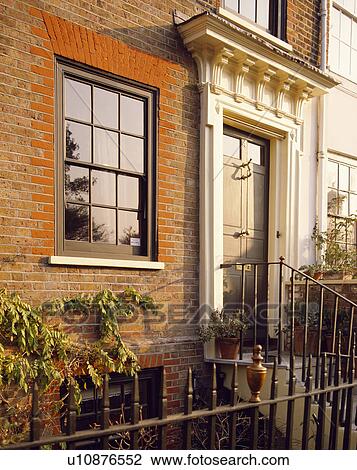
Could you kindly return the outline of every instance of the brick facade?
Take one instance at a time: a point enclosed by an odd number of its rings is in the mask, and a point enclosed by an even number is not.
[[[145,2],[137,0],[117,2],[110,0],[16,0],[10,1],[0,0],[1,22],[0,49],[1,85],[0,104],[1,108],[0,207],[0,285],[19,292],[27,300],[37,304],[48,298],[82,292],[91,292],[106,288],[118,291],[129,285],[152,295],[156,301],[163,304],[160,319],[149,319],[143,315],[123,325],[124,337],[138,353],[143,367],[168,366],[169,399],[172,409],[181,404],[186,365],[202,366],[202,348],[194,336],[198,305],[199,165],[199,96],[196,86],[196,69],[190,54],[186,51],[173,24],[172,13],[175,8],[185,15],[192,16],[205,9],[215,10],[219,1],[170,0]],[[166,269],[159,272],[102,268],[55,267],[47,265],[47,256],[55,254],[54,173],[54,55],[61,56],[159,88],[158,213],[159,260],[166,263]],[[288,39],[297,54],[314,64],[318,62],[318,1],[288,0]],[[96,325],[88,319],[77,330],[86,338],[95,334]]]

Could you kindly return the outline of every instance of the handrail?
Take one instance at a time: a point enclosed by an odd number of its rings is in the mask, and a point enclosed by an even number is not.
[[[256,262],[234,263],[226,263],[220,264],[220,269],[230,268],[231,267],[236,266],[259,265],[271,266],[272,265],[282,265],[286,267],[317,285],[318,285],[338,297],[352,306],[357,308],[357,304],[336,291],[303,272],[291,266],[283,261],[285,259],[281,256],[281,261],[277,262]]]

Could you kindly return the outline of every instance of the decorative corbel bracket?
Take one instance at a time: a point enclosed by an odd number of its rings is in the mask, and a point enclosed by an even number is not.
[[[313,88],[307,85],[297,90],[295,101],[295,120],[296,124],[302,124],[304,120],[303,117],[304,104],[311,96],[311,94],[313,90]]]
[[[280,80],[277,88],[276,115],[276,116],[280,118],[283,117],[284,113],[283,109],[284,99],[285,95],[290,91],[291,87],[295,81],[294,79],[289,77],[281,80]]]
[[[222,85],[222,75],[224,67],[229,63],[229,59],[233,57],[234,55],[233,51],[227,48],[222,48],[216,55],[214,59],[212,76],[211,91],[216,94],[220,94],[223,90]]]
[[[250,68],[254,66],[255,62],[256,61],[249,58],[245,58],[240,60],[237,64],[235,78],[235,93],[234,98],[236,102],[240,102],[244,101],[244,95],[243,91],[244,79],[247,73],[249,72]]]
[[[256,107],[258,110],[262,110],[266,107],[265,106],[263,102],[264,98],[264,93],[265,87],[268,82],[270,82],[271,77],[276,73],[272,68],[266,67],[266,68],[259,70],[257,77],[256,86]]]

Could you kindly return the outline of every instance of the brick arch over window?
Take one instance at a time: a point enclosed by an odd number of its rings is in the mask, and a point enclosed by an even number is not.
[[[31,122],[31,128],[41,132],[31,143],[32,147],[37,149],[37,156],[32,158],[32,165],[38,169],[37,174],[31,176],[31,182],[42,187],[41,194],[37,193],[32,194],[32,200],[36,202],[38,210],[31,213],[32,220],[41,221],[41,228],[32,229],[32,237],[38,239],[39,244],[31,249],[33,254],[44,256],[52,256],[55,249],[54,160],[54,61],[56,55],[132,80],[155,87],[159,89],[159,117],[158,128],[159,140],[157,161],[158,165],[158,225],[159,235],[158,260],[165,262],[173,262],[175,258],[172,254],[173,242],[167,238],[173,229],[169,214],[160,207],[160,181],[165,179],[169,175],[179,175],[179,169],[172,163],[170,146],[175,144],[175,140],[171,135],[176,129],[176,124],[170,121],[170,116],[177,116],[181,111],[172,106],[178,95],[173,90],[180,80],[177,75],[187,78],[187,70],[181,65],[141,51],[103,34],[97,33],[87,28],[31,7],[29,11],[31,15],[42,22],[42,26],[32,26],[31,31],[36,38],[29,51],[36,59],[31,67],[31,72],[36,75],[31,84],[31,90],[36,96],[30,105],[34,116]],[[170,199],[165,196],[165,203]]]

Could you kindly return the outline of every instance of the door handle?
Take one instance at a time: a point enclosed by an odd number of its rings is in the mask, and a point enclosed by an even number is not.
[[[242,230],[239,232],[235,232],[233,236],[235,237],[233,238],[238,238],[246,236],[249,236],[249,232],[246,230]]]

